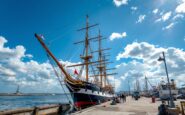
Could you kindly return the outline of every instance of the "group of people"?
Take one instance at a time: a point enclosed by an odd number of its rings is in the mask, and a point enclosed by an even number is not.
[[[119,95],[120,101],[125,102],[126,102],[126,95],[125,94],[121,94]]]
[[[126,95],[124,94],[119,94],[121,95],[117,95],[117,96],[113,98],[113,102],[110,104],[115,105],[113,104],[124,102],[122,103],[126,102]]]

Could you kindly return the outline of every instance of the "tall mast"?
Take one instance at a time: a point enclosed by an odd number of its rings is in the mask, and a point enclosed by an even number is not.
[[[103,69],[104,67],[102,65],[102,52],[101,48],[102,50],[101,45],[101,36],[100,31],[99,29],[98,41],[98,45],[99,47],[98,52],[99,56],[98,59],[100,62],[99,61],[99,66],[96,68],[98,68],[100,73],[99,72],[100,76],[100,84],[102,87],[103,75]]]
[[[106,67],[106,63],[107,64],[112,62],[106,62],[107,59],[105,59],[106,54],[103,54],[103,51],[112,49],[110,48],[108,48],[102,49],[102,40],[106,39],[107,38],[102,38],[100,30],[99,29],[98,41],[97,39],[98,43],[98,50],[97,51],[98,55],[98,59],[99,63],[97,67],[99,72],[98,76],[100,77],[100,86],[103,87],[103,85],[106,86],[107,76],[108,75],[113,75],[116,73],[107,74],[107,72],[105,71],[110,70],[115,68],[111,68],[107,69]]]
[[[147,77],[145,75],[145,92],[148,93],[148,86]]]
[[[104,86],[106,86],[107,76],[106,68],[106,64],[104,62],[104,69],[103,67],[104,73]],[[105,56],[103,58],[105,61]]]
[[[89,72],[88,63],[89,59],[88,52],[89,43],[88,38],[88,24],[89,26],[88,21],[88,14],[86,17],[86,31],[85,44],[86,53],[85,56],[87,58],[83,58],[85,59],[86,67],[86,80],[88,83],[88,70]]]
[[[87,14],[86,19],[86,27],[78,30],[80,31],[85,29],[86,30],[85,41],[84,40],[85,44],[85,55],[80,57],[82,58],[80,59],[83,59],[85,63],[86,77],[86,82],[88,82],[88,77],[89,77],[88,73],[89,71],[89,67],[88,67],[90,63],[89,61],[92,57],[92,55],[89,55],[89,40],[92,40],[97,38],[95,37],[96,38],[91,38],[89,39],[89,33],[88,35],[89,28],[96,26],[97,26],[97,24],[91,25],[89,27],[88,16]],[[81,42],[77,42],[77,43],[81,43],[84,41],[79,41]]]
[[[88,20],[89,18],[87,14],[86,19],[86,26],[82,28],[77,30],[78,31],[84,30],[86,31],[85,36],[85,40],[80,41],[73,43],[75,44],[84,43],[85,47],[84,54],[81,56],[79,57],[84,60],[84,63],[80,64],[72,65],[67,67],[69,67],[80,66],[85,65],[86,79],[87,83],[88,82],[89,74],[88,75],[89,69],[89,64],[99,63],[98,62],[100,61],[91,62],[90,60],[92,57],[92,55],[91,55],[93,52],[89,50],[90,46],[90,41],[98,39],[98,37],[89,38],[89,34],[88,31],[89,33],[89,28],[91,28],[96,26],[99,24],[89,25],[89,20]]]

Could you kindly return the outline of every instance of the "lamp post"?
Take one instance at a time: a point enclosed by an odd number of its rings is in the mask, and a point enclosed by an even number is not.
[[[128,83],[129,93],[129,97],[130,95],[130,82],[128,78]]]
[[[175,107],[175,104],[174,104],[172,95],[171,90],[170,82],[169,78],[168,73],[166,62],[164,51],[163,53],[162,51],[163,57],[159,57],[158,61],[163,61],[165,65],[165,67],[167,78],[169,91],[170,97],[170,107]]]

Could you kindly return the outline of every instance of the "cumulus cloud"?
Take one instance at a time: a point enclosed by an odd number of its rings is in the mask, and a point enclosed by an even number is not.
[[[132,11],[136,11],[138,8],[139,7],[133,6],[131,8]]]
[[[180,14],[176,14],[173,18],[173,20],[182,19],[184,18],[184,15]]]
[[[173,21],[172,23],[171,23],[165,27],[161,28],[164,30],[171,29],[174,25]]]
[[[178,13],[185,13],[185,1],[183,0],[182,1],[182,3],[177,6],[175,10],[177,14]]]
[[[147,15],[141,15],[137,18],[139,19],[135,22],[138,23],[142,23],[144,20],[146,16]]]
[[[152,12],[155,14],[157,14],[159,10],[158,9],[154,9]]]
[[[113,0],[114,4],[118,7],[122,6],[120,5],[124,5],[128,4],[128,0]]]
[[[114,88],[115,86],[115,90],[118,91],[120,90],[121,84],[121,79],[114,76],[108,76],[108,80],[110,81],[110,85],[111,83]]]
[[[166,21],[171,17],[172,13],[171,11],[167,12],[166,13],[162,15],[163,16],[155,21],[155,22],[164,21],[165,22]]]
[[[158,85],[154,82],[157,82],[161,80],[161,78],[166,78],[166,76],[164,68],[164,63],[156,61],[161,55],[161,52],[164,51],[166,56],[167,65],[169,73],[170,79],[174,79],[179,83],[185,82],[185,81],[183,78],[185,74],[184,69],[185,71],[185,51],[182,49],[171,47],[166,48],[157,46],[146,42],[134,42],[132,43],[127,45],[124,49],[124,51],[120,52],[117,56],[117,60],[124,59],[130,59],[131,61],[117,65],[117,71],[121,77],[126,79],[124,80],[133,79],[133,77],[139,77],[140,80],[142,80],[146,74],[147,74],[150,79],[150,77],[155,78],[152,84]]]
[[[126,32],[120,33],[113,32],[110,36],[109,39],[112,41],[116,39],[119,39],[124,38],[128,35],[127,34]]]
[[[171,11],[170,11],[166,13],[162,16],[162,20],[165,21],[169,19],[172,13]]]
[[[14,48],[5,47],[5,44],[8,42],[4,37],[0,36],[0,88],[2,84],[10,85],[19,85],[25,89],[28,89],[25,91],[30,92],[45,92],[45,91],[49,92],[49,88],[51,92],[62,92],[61,86],[60,86],[56,76],[53,71],[53,69],[48,61],[44,62],[45,63],[40,63],[32,59],[33,56],[30,54],[26,54],[26,50],[24,46],[20,45],[19,45]],[[26,58],[27,58],[27,61],[26,62],[22,61]],[[64,64],[69,64],[66,62],[60,62]],[[34,90],[29,90],[31,89],[36,89]],[[66,71],[70,71],[69,69]],[[59,71],[58,71],[59,73],[61,72]]]

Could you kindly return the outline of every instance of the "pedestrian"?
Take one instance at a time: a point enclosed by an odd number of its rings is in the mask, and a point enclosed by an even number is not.
[[[158,115],[168,115],[167,111],[167,107],[165,101],[162,101],[162,104],[158,107],[158,111],[159,111]]]
[[[125,96],[126,95],[122,94],[122,99],[124,103],[125,100]]]
[[[122,96],[123,95],[119,94],[120,102],[122,100]]]
[[[126,103],[126,96],[127,98],[126,94],[124,100]]]

